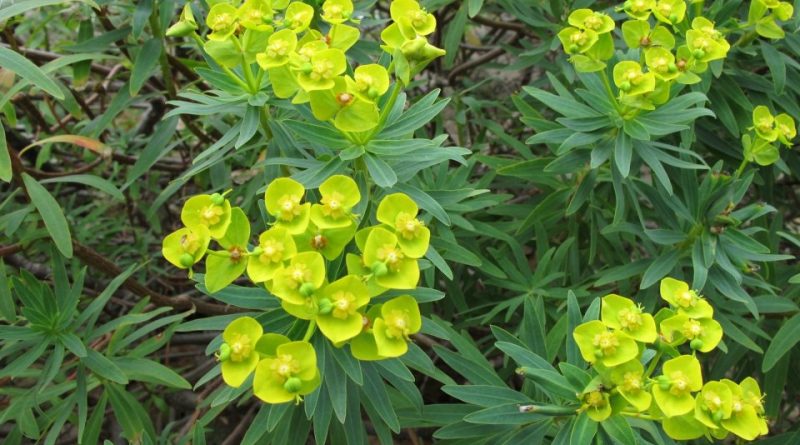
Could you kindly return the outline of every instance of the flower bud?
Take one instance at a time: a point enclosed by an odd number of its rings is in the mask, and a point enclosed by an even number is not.
[[[181,255],[180,259],[180,263],[182,266],[187,268],[192,266],[195,262],[195,258],[191,254],[187,253],[185,253]]]
[[[299,289],[299,293],[305,297],[310,297],[313,293],[315,289],[313,283],[307,282],[301,285]]]
[[[289,377],[284,384],[284,388],[287,392],[294,393],[299,392],[302,386],[302,382],[299,378],[295,377]]]
[[[182,21],[179,21],[168,28],[166,32],[166,36],[171,37],[184,37],[189,35],[197,29],[197,25]]]

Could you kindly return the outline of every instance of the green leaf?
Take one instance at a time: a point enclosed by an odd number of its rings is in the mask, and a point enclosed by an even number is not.
[[[77,175],[73,175],[63,176],[45,179],[40,181],[40,184],[45,184],[69,182],[86,185],[97,189],[109,195],[115,199],[120,201],[124,201],[124,196],[119,189],[110,182],[97,176],[86,174],[79,174]]]
[[[477,411],[464,417],[464,421],[471,423],[481,424],[504,425],[518,425],[527,424],[542,419],[544,416],[528,412],[521,411],[518,403],[507,404],[494,406]]]
[[[783,356],[792,350],[792,349],[800,340],[800,313],[795,315],[783,324],[773,338],[764,356],[762,364],[762,372],[769,372]]]
[[[55,82],[51,79],[38,67],[24,57],[10,49],[0,46],[0,66],[14,72],[21,77],[29,81],[52,96],[60,100],[64,100],[64,94]],[[3,16],[2,12],[0,12],[0,16]]]
[[[61,254],[68,258],[72,257],[73,253],[72,240],[68,224],[61,208],[51,194],[33,178],[25,173],[22,173],[23,181],[32,202],[41,216],[47,230]]]
[[[777,50],[771,43],[761,41],[761,47],[764,58],[772,75],[773,85],[775,93],[779,95],[783,93],[786,82],[786,65],[782,53]]]
[[[0,8],[0,23],[4,22],[5,20],[23,13],[32,9],[59,4],[70,3],[70,0],[21,0],[23,1],[14,2],[6,7]],[[100,9],[94,1],[88,0],[79,0],[83,3],[85,3],[95,8]]]
[[[641,288],[644,289],[648,288],[669,274],[675,267],[682,254],[680,250],[676,249],[674,250],[670,250],[658,257],[654,259],[643,275],[642,279]]]
[[[633,154],[633,145],[631,139],[626,132],[618,132],[614,149],[614,160],[618,170],[624,179],[629,175]]]
[[[442,387],[443,391],[453,397],[464,402],[485,407],[489,407],[502,404],[515,403],[530,403],[531,399],[521,393],[509,388],[486,385],[460,385],[458,386],[446,386]]]
[[[81,362],[97,375],[108,380],[121,384],[128,384],[128,379],[125,374],[116,364],[94,349],[87,349],[87,356],[81,359]]]
[[[631,427],[625,418],[620,415],[614,415],[602,422],[601,425],[604,431],[613,439],[615,444],[626,445],[637,445],[636,437]]]
[[[571,432],[569,441],[570,445],[589,445],[592,443],[598,427],[598,423],[590,419],[585,413],[581,413],[576,419]]]
[[[388,188],[394,185],[398,179],[396,174],[391,167],[386,162],[371,154],[366,154],[364,158],[366,162],[367,168],[375,184],[382,188]]]
[[[12,168],[10,156],[8,149],[5,133],[3,126],[0,120],[0,181],[6,182],[10,182],[12,175]]]
[[[155,37],[146,41],[140,49],[134,62],[131,72],[129,87],[130,95],[135,96],[139,91],[145,82],[150,76],[152,71],[157,65],[163,49],[161,39]]]
[[[191,384],[173,370],[161,364],[151,360],[141,358],[125,357],[115,357],[112,361],[127,375],[128,379],[157,384],[179,389],[191,389]]]

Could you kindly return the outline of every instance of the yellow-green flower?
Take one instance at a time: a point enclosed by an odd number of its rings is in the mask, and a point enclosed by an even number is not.
[[[619,88],[621,97],[642,95],[654,91],[656,81],[655,76],[652,72],[644,73],[642,67],[638,62],[632,61],[622,61],[615,65],[613,71],[614,84]]]
[[[695,418],[694,412],[678,416],[670,417],[663,419],[662,424],[664,430],[670,438],[677,440],[686,441],[700,438],[709,433],[709,428]]]
[[[645,343],[651,343],[655,341],[657,337],[657,332],[655,322],[652,315],[644,312],[640,306],[630,299],[615,294],[611,294],[602,298],[601,313],[601,320],[608,327],[619,330],[623,332],[637,341]]]
[[[631,17],[638,20],[647,20],[656,4],[656,0],[626,0],[623,6],[624,11]]]
[[[671,343],[676,342],[689,341],[692,349],[705,353],[715,349],[721,340],[723,333],[721,325],[715,320],[711,318],[690,318],[686,313],[679,313],[661,322],[660,326],[662,335],[666,341]]]
[[[714,429],[719,429],[721,420],[730,418],[732,409],[732,392],[728,385],[721,382],[712,381],[706,383],[701,391],[696,397],[695,418],[709,428]]]
[[[597,389],[589,390],[580,395],[581,405],[579,410],[586,413],[588,417],[596,422],[602,422],[612,415],[612,407],[610,402],[608,393]]]
[[[280,67],[289,64],[290,56],[295,50],[297,46],[297,37],[295,33],[287,28],[270,35],[267,44],[265,52],[256,55],[256,59],[260,67],[264,69],[268,69]]]
[[[238,12],[235,7],[227,3],[218,3],[211,8],[206,19],[206,24],[212,32],[207,35],[208,39],[216,41],[223,41],[228,39],[237,29]]]
[[[260,283],[268,281],[272,279],[276,271],[283,267],[284,263],[291,258],[298,252],[293,238],[286,230],[280,227],[274,227],[264,232],[260,235],[258,245],[252,253],[247,265],[247,273],[253,283]]]
[[[701,367],[699,362],[694,356],[684,355],[664,362],[662,370],[662,375],[657,378],[655,383],[652,387],[653,396],[660,410],[668,417],[679,416],[691,412],[696,405],[692,393],[701,390],[703,386]]]
[[[302,234],[296,235],[294,237],[297,248],[299,252],[313,251],[321,253],[327,260],[332,261],[339,257],[347,245],[353,238],[357,228],[355,223],[339,228],[321,229],[311,222]]]
[[[604,323],[596,319],[577,326],[573,332],[573,336],[580,350],[582,356],[587,362],[594,363],[599,361],[603,366],[613,367],[634,359],[638,354],[639,350],[635,340],[623,332],[608,329]]]
[[[302,203],[305,192],[305,188],[298,182],[290,178],[277,178],[270,183],[265,192],[265,202],[268,213],[277,219],[276,226],[285,228],[290,234],[299,234],[306,230],[310,217],[310,203]]]
[[[359,334],[350,341],[350,349],[353,356],[357,359],[363,361],[375,361],[385,359],[378,352],[377,346],[373,329],[374,321],[381,317],[381,309],[382,305],[373,305],[362,318],[362,328]]]
[[[354,92],[357,97],[366,102],[374,102],[389,90],[390,80],[388,72],[383,66],[376,64],[368,64],[357,67],[354,72],[354,77],[347,76],[345,80],[347,83],[348,90]]]
[[[409,336],[418,332],[421,328],[421,316],[417,302],[413,297],[406,295],[389,300],[380,307],[381,317],[374,320],[372,328],[378,354],[383,357],[398,357],[406,353],[408,349]]]
[[[341,228],[353,224],[351,209],[360,202],[361,198],[360,192],[357,184],[352,178],[342,175],[333,175],[327,179],[320,185],[319,190],[321,196],[319,204],[312,205],[310,217],[313,223],[319,228],[325,229],[332,228]]]
[[[223,195],[214,193],[213,195],[198,195],[191,198],[184,204],[181,213],[181,220],[186,227],[193,229],[199,226],[205,226],[213,239],[218,239],[224,236],[231,221],[231,207],[230,203]]]
[[[653,72],[660,80],[669,81],[676,79],[680,74],[674,56],[671,51],[665,48],[657,47],[652,47],[645,50],[645,58],[649,71]]]
[[[590,50],[598,41],[599,38],[598,33],[590,29],[581,29],[573,27],[568,27],[558,32],[558,37],[566,53],[572,55],[579,54],[583,54]]]
[[[615,23],[613,19],[606,14],[594,11],[587,8],[574,10],[568,17],[568,23],[573,27],[586,30],[590,30],[598,34],[602,34],[610,32],[615,28]]]
[[[768,427],[765,420],[760,416],[763,412],[763,408],[761,404],[761,395],[757,383],[752,379],[743,381],[741,385],[727,379],[720,381],[730,389],[732,397],[730,417],[722,420],[721,423],[725,429],[745,440],[752,441],[760,435],[768,433]]]
[[[652,398],[651,394],[647,390],[644,375],[644,367],[638,359],[634,359],[610,369],[609,378],[614,383],[619,394],[639,412],[645,411],[651,406]]]
[[[338,49],[332,48],[314,52],[311,56],[309,62],[300,67],[297,73],[297,82],[306,92],[332,89],[335,85],[335,79],[346,70],[347,64],[344,52]]]
[[[660,293],[661,297],[680,312],[684,313],[691,318],[713,318],[713,308],[708,302],[694,291],[689,289],[689,285],[685,282],[668,277],[661,280],[660,285]]]
[[[363,257],[352,253],[349,253],[345,256],[348,273],[365,278],[369,293],[371,297],[377,296],[387,291],[387,288],[378,284],[377,279],[371,268],[367,267],[363,262]],[[358,241],[358,235],[365,231],[363,230],[356,233],[356,238]],[[369,228],[365,229],[367,234],[372,229]]]
[[[643,48],[659,47],[671,50],[675,45],[675,37],[666,27],[659,25],[652,28],[647,20],[630,20],[623,23],[621,27],[624,41],[628,47],[633,48],[645,47]]]
[[[346,132],[361,132],[370,130],[376,127],[380,118],[378,108],[375,103],[363,100],[353,91],[349,89],[349,85],[343,77],[337,77],[334,81],[334,86],[330,89],[310,91],[309,95],[312,111],[316,119],[323,121],[333,120],[334,127]]]
[[[239,22],[244,28],[259,31],[273,31],[273,11],[269,0],[245,0],[243,4],[237,10]]]
[[[730,45],[721,33],[715,29],[713,22],[703,17],[696,17],[692,22],[692,28],[686,32],[686,39],[687,45],[693,57],[702,62],[708,62],[725,58],[730,48]]]
[[[314,16],[314,8],[306,3],[300,1],[296,1],[289,4],[284,13],[284,24],[288,30],[289,29],[296,33],[300,33],[308,28]]]
[[[436,28],[436,20],[434,15],[429,13],[422,8],[416,0],[393,0],[390,6],[390,14],[392,19],[398,26],[403,35],[408,39],[412,39],[418,36],[426,36],[434,32]]]
[[[263,328],[256,320],[250,317],[241,317],[230,323],[223,332],[222,336],[224,342],[220,348],[218,356],[221,363],[222,377],[226,384],[232,387],[239,387],[256,368],[259,361],[259,355],[256,349],[256,344],[262,336]]]
[[[276,271],[273,276],[273,285],[271,291],[285,302],[302,306],[313,293],[321,288],[325,280],[325,264],[322,255],[316,252],[302,252],[292,257],[290,264]]]
[[[316,317],[317,324],[324,335],[334,343],[339,343],[355,338],[363,329],[363,316],[359,311],[368,303],[370,299],[366,285],[362,283],[360,278],[354,275],[348,275],[326,286],[319,292],[318,307],[318,313]]]
[[[247,247],[250,235],[250,224],[241,208],[236,207],[231,210],[231,222],[224,237],[218,240],[219,244],[226,250],[210,252],[206,260],[205,286],[209,292],[213,293],[223,289],[239,277],[246,270],[249,257]]]
[[[778,136],[778,131],[775,126],[775,118],[770,111],[768,107],[762,105],[754,108],[753,115],[753,127],[757,135],[761,138],[769,142],[773,142],[777,140]]]
[[[276,347],[275,356],[262,359],[256,368],[253,384],[253,394],[266,403],[276,404],[288,402],[294,400],[299,402],[303,396],[312,392],[319,386],[321,381],[315,350],[309,342],[295,341],[281,344]]]
[[[403,254],[411,258],[421,258],[428,250],[430,238],[430,230],[417,217],[419,209],[417,205],[408,195],[401,193],[395,193],[386,196],[382,199],[377,209],[376,214],[378,221],[393,229],[396,235]]]
[[[162,244],[162,255],[172,264],[181,269],[186,269],[200,261],[205,254],[210,242],[210,236],[207,226],[199,225],[192,229],[188,228],[181,228],[165,237]]]
[[[792,140],[797,136],[797,132],[794,119],[786,113],[781,113],[775,117],[775,124],[778,135],[778,140],[786,146],[791,147],[793,144]]]
[[[659,21],[673,25],[679,23],[684,20],[687,7],[685,0],[658,0],[652,10],[653,14]]]
[[[399,244],[398,237],[393,233],[381,227],[375,227],[370,230],[363,250],[363,264],[370,268],[378,284],[383,287],[393,289],[414,289],[417,285],[420,273],[417,260],[404,254]]]
[[[323,4],[321,18],[325,21],[332,24],[340,24],[350,19],[355,9],[351,0],[326,0]]]

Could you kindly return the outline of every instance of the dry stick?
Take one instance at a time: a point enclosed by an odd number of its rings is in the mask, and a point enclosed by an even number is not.
[[[248,410],[246,414],[237,425],[227,438],[222,443],[222,445],[232,445],[236,443],[239,443],[238,440],[249,426],[254,416],[257,405],[255,402]]]
[[[17,253],[23,250],[23,248],[22,244],[16,243],[17,244],[13,244],[6,246],[0,246],[0,257],[3,257]]]
[[[198,313],[209,315],[217,315],[243,312],[243,310],[232,306],[215,304],[196,299],[186,294],[182,294],[174,297],[163,295],[151,289],[132,278],[128,278],[121,286],[141,297],[150,297],[151,302],[159,306],[167,306],[179,310],[187,310],[194,307]],[[115,277],[121,274],[122,270],[112,262],[102,255],[91,248],[73,240],[74,254],[88,265],[110,276]]]

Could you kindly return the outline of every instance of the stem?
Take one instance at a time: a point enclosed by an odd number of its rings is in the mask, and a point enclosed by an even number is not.
[[[735,174],[735,178],[740,178],[745,169],[745,168],[749,162],[748,163],[747,159],[743,159]]]
[[[703,0],[698,0],[693,3],[694,15],[695,17],[699,17],[702,16],[705,1]]]
[[[600,71],[602,79],[608,95],[618,114],[622,115],[620,107],[615,95],[614,95],[608,75],[605,69]]]
[[[245,78],[249,87],[250,94],[256,94],[259,89],[259,84],[254,77],[250,66],[247,62],[243,55],[242,60],[242,69],[244,73]]]
[[[316,321],[312,319],[309,323],[307,330],[304,336],[302,341],[304,342],[308,342],[310,340],[314,333],[316,329]]]
[[[648,420],[662,420],[660,419],[648,414],[631,412],[621,411],[623,412],[620,412],[621,415],[631,417]]]
[[[382,129],[385,124],[389,114],[391,110],[394,106],[397,100],[399,93],[402,88],[401,82],[398,80],[396,80],[392,90],[391,95],[389,99],[386,104],[381,111],[381,112],[377,126],[371,131],[364,142],[364,143],[368,142]]]
[[[753,30],[752,30],[743,35],[740,39],[735,42],[732,46],[735,47],[740,47],[748,44],[758,37],[757,31]]]

